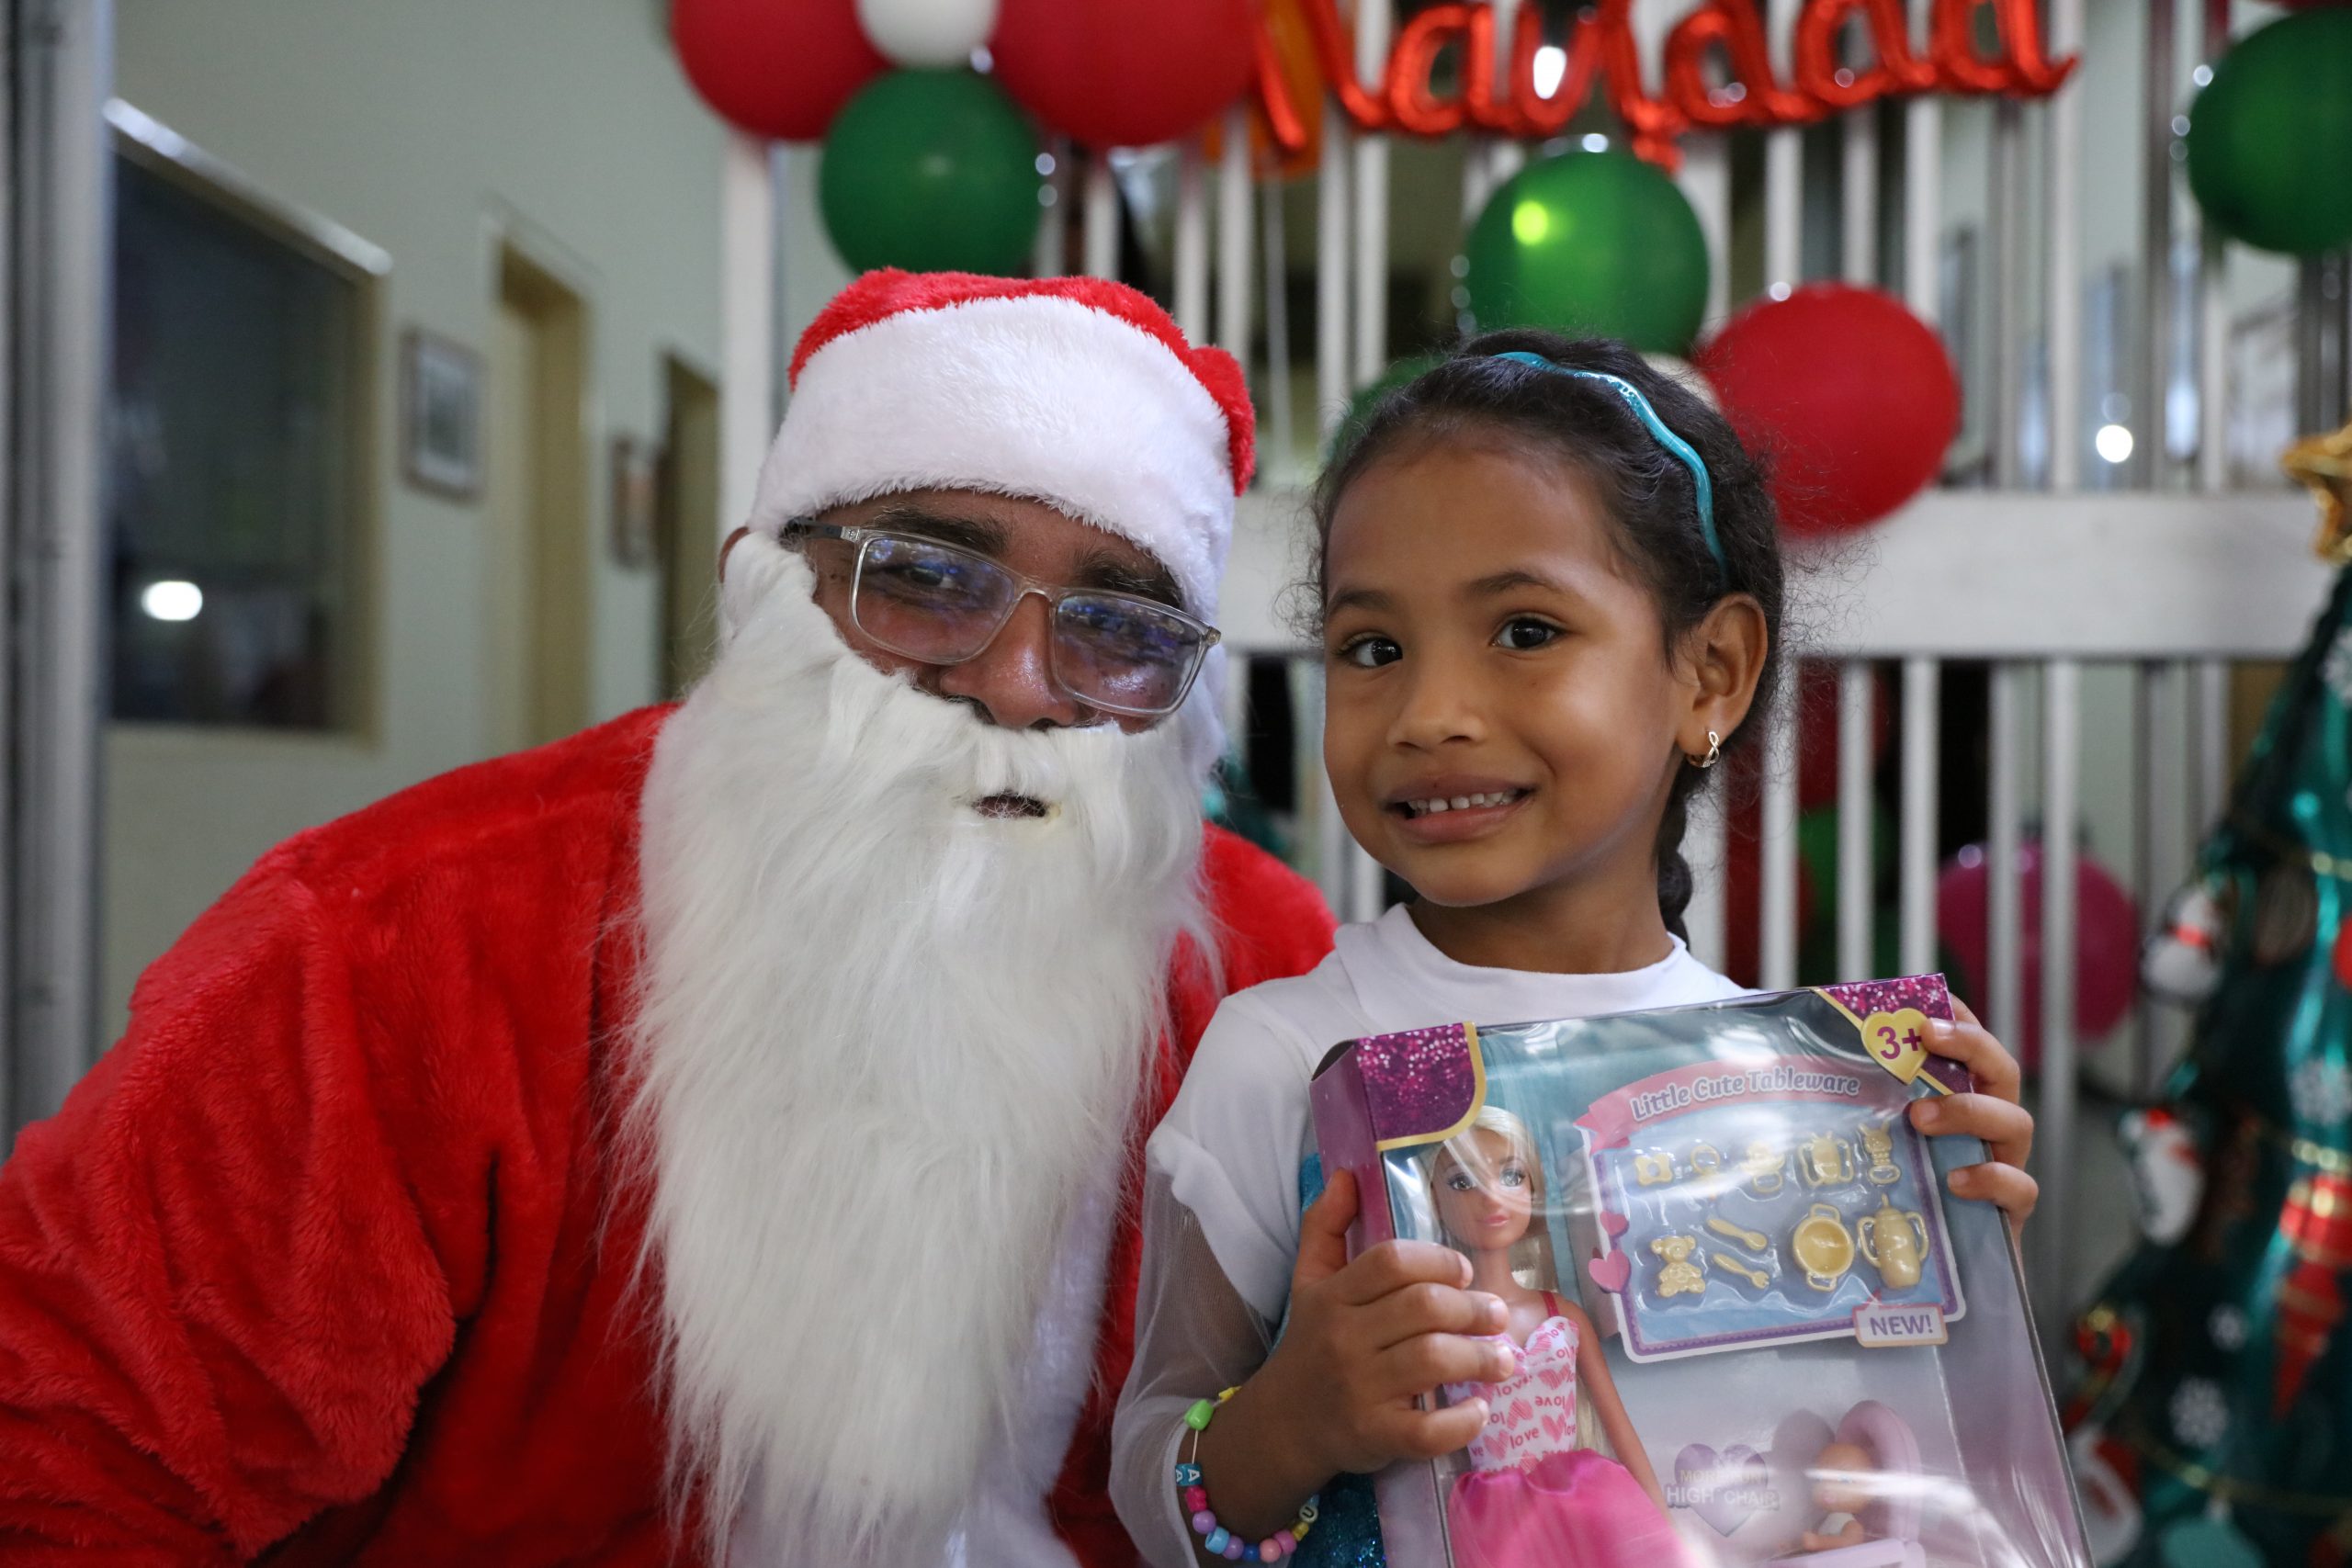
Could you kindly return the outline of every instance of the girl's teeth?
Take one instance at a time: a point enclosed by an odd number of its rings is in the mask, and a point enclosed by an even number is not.
[[[1424,816],[1442,813],[1447,811],[1498,807],[1511,803],[1517,796],[1518,791],[1500,791],[1447,797],[1437,797],[1409,802],[1407,808],[1412,816]]]

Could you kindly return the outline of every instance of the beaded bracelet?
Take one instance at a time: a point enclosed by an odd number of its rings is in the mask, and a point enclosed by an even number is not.
[[[1192,1431],[1190,1459],[1175,1465],[1175,1478],[1193,1530],[1204,1538],[1205,1551],[1232,1562],[1250,1559],[1271,1564],[1294,1553],[1318,1517],[1318,1497],[1310,1497],[1300,1510],[1295,1523],[1254,1546],[1219,1525],[1208,1503],[1196,1459],[1200,1436],[1220,1406],[1238,1391],[1227,1387],[1213,1400],[1204,1398],[1195,1402],[1184,1415],[1184,1423]]]

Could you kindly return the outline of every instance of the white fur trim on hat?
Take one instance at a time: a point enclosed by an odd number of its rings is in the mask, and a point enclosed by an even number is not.
[[[805,349],[789,408],[762,474],[752,525],[773,533],[795,517],[891,493],[925,489],[966,490],[1040,501],[1144,548],[1175,574],[1188,609],[1213,620],[1231,531],[1236,493],[1235,439],[1227,411],[1188,361],[1154,332],[1048,285],[1010,285],[1018,291],[892,310]]]

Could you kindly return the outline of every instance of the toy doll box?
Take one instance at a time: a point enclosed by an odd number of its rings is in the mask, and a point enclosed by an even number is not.
[[[1352,1170],[1362,1197],[1352,1249],[1396,1237],[1453,1246],[1543,1319],[1510,1384],[1451,1388],[1439,1398],[1487,1397],[1489,1426],[1467,1452],[1379,1477],[1380,1518],[1393,1568],[1544,1562],[1693,1562],[1846,1568],[2087,1563],[2077,1507],[2007,1223],[1993,1206],[1947,1196],[1948,1173],[1985,1157],[1975,1139],[1921,1136],[1905,1113],[1913,1100],[1967,1089],[1965,1071],[1925,1050],[1929,1021],[1952,1016],[1943,980],[1930,976],[1585,1020],[1427,1029],[1349,1042],[1329,1057],[1312,1089],[1323,1167]]]

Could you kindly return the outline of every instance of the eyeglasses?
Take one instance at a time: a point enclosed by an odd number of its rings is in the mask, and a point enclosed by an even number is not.
[[[1048,671],[1054,682],[1069,696],[1091,707],[1130,716],[1160,716],[1181,706],[1219,632],[1170,605],[1124,592],[1040,584],[983,557],[933,539],[796,518],[782,530],[786,537],[837,539],[858,547],[851,596],[851,620],[864,635],[885,649],[926,663],[950,666],[975,659],[993,642],[1023,599],[1035,594],[1046,600],[1049,615]]]

